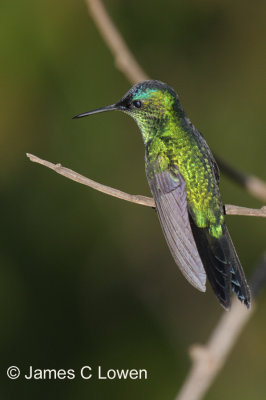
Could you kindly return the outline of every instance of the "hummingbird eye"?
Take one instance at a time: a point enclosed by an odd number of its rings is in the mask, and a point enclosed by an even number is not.
[[[132,103],[132,105],[136,108],[141,108],[142,104],[143,103],[139,100],[134,100]]]

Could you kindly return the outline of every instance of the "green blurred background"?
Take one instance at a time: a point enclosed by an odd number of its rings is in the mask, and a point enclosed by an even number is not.
[[[75,114],[115,102],[131,87],[114,65],[113,59],[89,16],[84,1],[66,0],[13,1],[2,0],[0,6],[1,78],[1,115],[0,199],[1,221],[0,260],[0,374],[2,398],[55,399],[173,399],[187,373],[189,366],[188,348],[191,344],[205,341],[223,312],[210,289],[204,294],[193,289],[180,274],[170,255],[154,211],[109,197],[66,179],[39,165],[30,163],[24,153],[29,152],[53,162],[59,162],[95,180],[131,193],[149,194],[144,171],[144,151],[142,141],[134,122],[121,113],[108,113],[78,121],[70,119]],[[203,133],[213,151],[240,168],[265,178],[265,32],[265,2],[211,0],[177,1],[133,1],[113,0],[106,3],[109,12],[143,67],[152,78],[165,81],[176,89],[190,118]],[[205,399],[260,399],[266,396],[266,293],[260,296],[256,312],[242,334],[227,363]],[[36,368],[72,368],[77,370],[84,365],[101,365],[105,368],[147,368],[149,376],[147,381],[101,382],[96,379],[83,382],[79,377],[73,381],[10,381],[6,376],[6,367],[17,364],[25,374],[30,364]],[[252,267],[265,248],[265,220],[233,216],[226,219],[247,275],[252,274]],[[226,178],[222,177],[221,188],[224,202],[258,208],[261,204]]]

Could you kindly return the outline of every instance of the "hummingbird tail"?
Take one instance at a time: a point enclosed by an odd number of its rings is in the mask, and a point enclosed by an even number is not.
[[[250,291],[244,273],[233,244],[229,233],[226,226],[223,224],[223,235],[219,238],[212,237],[207,228],[198,228],[195,224],[191,216],[190,217],[190,222],[194,238],[208,278],[213,289],[222,306],[226,309],[230,308],[231,300],[230,302],[231,289],[235,293],[239,300],[245,304],[249,309],[250,303]]]
[[[235,293],[239,300],[245,304],[248,309],[250,307],[251,297],[250,290],[241,264],[235,249],[230,235],[228,229],[224,224],[224,233],[226,237],[228,245],[230,249],[230,256],[232,257],[231,262],[231,284],[233,292]]]

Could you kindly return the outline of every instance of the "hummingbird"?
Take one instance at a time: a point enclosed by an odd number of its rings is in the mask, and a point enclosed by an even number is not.
[[[197,289],[202,292],[206,292],[206,276],[211,286],[220,303],[226,310],[230,308],[231,300],[231,290],[248,309],[250,305],[250,291],[242,267],[225,223],[224,209],[219,188],[219,169],[209,147],[201,133],[197,130],[186,115],[184,110],[175,91],[165,83],[157,80],[148,80],[134,85],[119,101],[114,104],[83,113],[73,118],[79,118],[107,111],[121,111],[132,117],[136,122],[140,130],[145,149],[145,170],[150,189],[154,199],[158,216],[167,244],[176,263],[187,280]]]

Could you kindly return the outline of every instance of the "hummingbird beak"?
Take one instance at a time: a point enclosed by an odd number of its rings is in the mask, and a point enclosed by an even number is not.
[[[108,106],[107,106],[90,111],[74,116],[72,119],[75,119],[85,117],[94,114],[109,111],[117,110],[121,110],[121,107],[117,104],[113,104]]]

